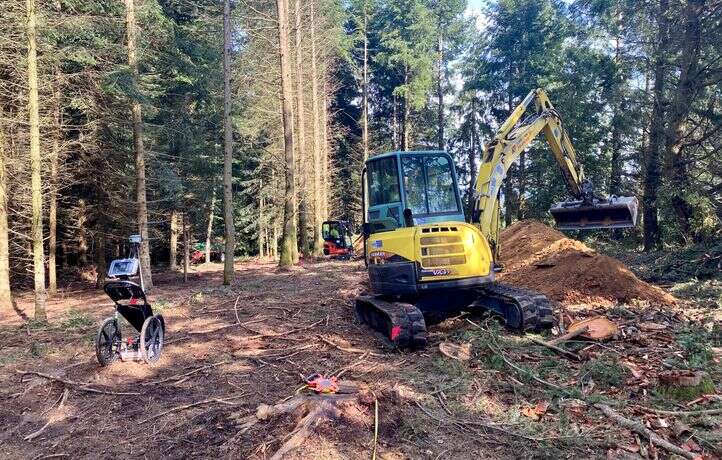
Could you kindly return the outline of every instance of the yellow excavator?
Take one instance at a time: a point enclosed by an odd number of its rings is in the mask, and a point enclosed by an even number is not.
[[[474,191],[474,207],[470,222],[466,223],[454,165],[451,157],[443,151],[412,151],[386,153],[368,159],[362,174],[364,250],[372,294],[356,297],[355,308],[360,320],[385,336],[393,347],[424,347],[427,341],[426,324],[436,322],[457,311],[485,310],[501,316],[508,327],[523,331],[550,328],[553,324],[552,304],[545,296],[533,291],[495,282],[495,273],[499,271],[500,190],[509,168],[540,132],[544,133],[572,199],[556,204],[549,210],[560,229],[626,228],[636,225],[638,205],[636,197],[596,196],[590,181],[585,178],[561,119],[544,90],[537,89],[530,92],[511,114],[485,148]]]

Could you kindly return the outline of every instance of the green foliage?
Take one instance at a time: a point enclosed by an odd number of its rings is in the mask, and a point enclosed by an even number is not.
[[[677,363],[681,368],[696,370],[703,370],[709,367],[713,358],[713,354],[711,349],[712,339],[712,333],[701,328],[687,328],[677,335],[677,340],[684,350],[684,361]],[[719,335],[719,327],[715,332]]]
[[[73,309],[71,309],[66,313],[65,317],[61,323],[59,323],[57,327],[62,330],[69,331],[81,331],[95,325],[94,320],[86,314]]]
[[[590,377],[600,388],[606,389],[612,387],[619,387],[630,374],[629,370],[618,362],[619,361],[608,356],[604,356],[597,359],[590,360],[583,365],[581,369],[581,375]]]

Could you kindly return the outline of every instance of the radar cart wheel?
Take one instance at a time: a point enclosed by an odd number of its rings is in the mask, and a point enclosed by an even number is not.
[[[110,317],[103,321],[96,338],[96,356],[101,366],[105,366],[114,362],[119,358],[120,354],[122,338],[120,328],[116,318]]]
[[[157,362],[160,358],[162,350],[164,337],[164,331],[163,322],[159,315],[154,315],[147,318],[143,324],[140,335],[140,349],[142,357],[147,363],[152,363]]]

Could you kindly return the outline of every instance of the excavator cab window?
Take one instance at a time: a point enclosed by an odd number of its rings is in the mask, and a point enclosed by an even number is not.
[[[447,156],[425,155],[402,155],[403,186],[405,195],[406,208],[410,209],[414,218],[438,214],[458,213],[459,209],[455,182],[450,161]]]

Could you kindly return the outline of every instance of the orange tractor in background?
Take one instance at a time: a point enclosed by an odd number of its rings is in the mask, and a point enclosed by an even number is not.
[[[353,257],[354,251],[352,237],[353,233],[351,224],[347,221],[326,221],[322,223],[323,250],[324,256],[331,258],[350,259]]]

